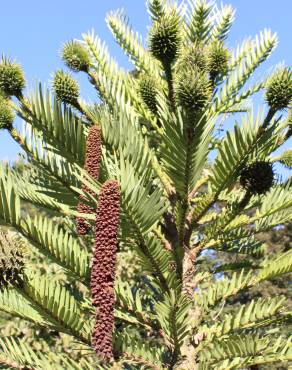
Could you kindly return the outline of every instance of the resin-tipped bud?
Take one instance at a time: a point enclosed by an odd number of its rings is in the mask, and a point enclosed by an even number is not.
[[[8,129],[8,130],[12,128],[13,122],[15,118],[15,115],[11,106],[10,100],[0,95],[0,129]]]
[[[292,72],[290,68],[286,68],[282,67],[268,80],[266,87],[266,93],[265,97],[268,104],[272,111],[276,111],[288,108],[291,103],[292,97]]]
[[[19,64],[15,63],[4,57],[1,58],[0,65],[0,89],[4,94],[8,96],[12,96],[21,97],[22,95],[22,91],[25,87],[26,82],[22,68]]]
[[[252,194],[259,194],[257,195],[263,194],[270,190],[274,183],[275,177],[272,163],[264,161],[256,161],[243,169],[240,176],[240,183],[243,188],[248,192]]]
[[[68,73],[63,72],[65,71],[60,70],[55,73],[53,83],[53,88],[56,95],[57,99],[63,102],[64,103],[69,104],[73,106],[78,106],[79,90],[79,86],[75,79]]]
[[[75,41],[71,41],[65,44],[64,45],[62,51],[62,58],[64,62],[72,71],[77,72],[81,71],[86,72],[89,70],[90,64],[90,60],[89,55],[86,49],[80,42]]]

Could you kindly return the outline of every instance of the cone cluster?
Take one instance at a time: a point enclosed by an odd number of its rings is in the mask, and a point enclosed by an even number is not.
[[[91,287],[93,306],[96,307],[96,320],[92,336],[92,341],[93,347],[97,355],[106,360],[112,359],[113,355],[113,348],[112,341],[114,325],[114,306],[115,302],[114,287],[116,268],[117,238],[119,219],[120,194],[118,181],[108,180],[101,189],[97,210],[96,225],[95,246],[92,265],[91,280]]]
[[[87,172],[93,179],[98,180],[99,176],[101,157],[102,157],[101,142],[101,130],[98,126],[94,126],[89,129],[86,146],[86,155],[84,168]],[[77,217],[76,223],[77,229],[78,234],[81,236],[85,235],[89,232],[90,226],[83,217]],[[81,195],[77,210],[80,213],[94,213],[95,211],[92,207],[84,203],[84,197]],[[91,190],[84,184],[82,188],[83,191],[93,195]]]

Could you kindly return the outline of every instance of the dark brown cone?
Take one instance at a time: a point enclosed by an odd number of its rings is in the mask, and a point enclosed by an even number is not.
[[[92,345],[97,355],[105,360],[109,360],[113,358],[113,351],[112,340],[114,325],[114,308],[115,300],[114,287],[116,267],[117,237],[119,221],[120,194],[118,181],[108,180],[101,188],[97,210],[96,225],[95,246],[92,263],[91,282],[92,303],[96,308],[96,320],[92,335]]]
[[[86,155],[84,168],[93,179],[98,180],[100,167],[100,163],[102,154],[101,147],[101,130],[98,126],[94,126],[89,129],[88,137],[87,138]],[[83,217],[77,217],[76,221],[77,231],[80,236],[86,235],[90,231],[90,226]],[[95,210],[90,206],[83,203],[84,198],[80,195],[80,200],[76,210],[81,213],[94,213]],[[83,185],[82,190],[87,193],[92,194],[91,190],[85,185]]]

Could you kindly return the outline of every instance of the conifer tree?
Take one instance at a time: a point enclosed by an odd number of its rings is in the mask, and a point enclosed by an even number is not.
[[[236,369],[291,360],[291,342],[273,330],[289,323],[291,317],[283,297],[261,298],[242,304],[229,315],[224,303],[243,291],[292,271],[291,250],[260,260],[256,269],[249,265],[234,264],[232,272],[218,276],[209,271],[200,271],[200,262],[210,250],[222,250],[235,255],[253,255],[262,248],[255,235],[291,221],[292,196],[291,181],[278,182],[273,163],[278,162],[291,163],[291,151],[274,154],[291,136],[291,118],[292,74],[290,67],[280,65],[269,75],[251,83],[256,70],[273,52],[278,42],[276,34],[266,30],[232,50],[226,40],[235,15],[231,6],[220,7],[204,0],[189,0],[189,6],[160,0],[148,0],[151,23],[146,47],[130,25],[126,15],[119,11],[108,14],[106,21],[116,40],[133,63],[137,73],[127,73],[112,59],[103,43],[94,33],[83,34],[80,41],[69,41],[62,48],[62,59],[71,71],[59,70],[54,73],[51,93],[41,86],[28,97],[25,92],[26,81],[20,65],[3,57],[0,63],[0,124],[26,152],[28,165],[22,173],[3,164],[0,175],[0,221],[15,231],[21,243],[61,268],[66,277],[32,268],[21,251],[11,248],[11,241],[1,241],[0,310],[73,338],[78,349],[85,354],[77,361],[68,353],[45,354],[32,349],[19,337],[0,337],[1,360],[5,365],[41,369],[102,369],[113,368],[136,369]],[[102,104],[89,104],[80,99],[80,89],[73,73],[86,73]],[[49,209],[55,213],[56,219],[40,214],[30,218],[23,207],[24,202],[30,202],[40,209]],[[235,122],[220,141],[216,137],[216,127],[228,115]],[[254,93],[263,91],[265,106],[257,112],[248,104]],[[121,267],[129,251],[135,255],[132,275],[125,273]],[[23,132],[19,131],[13,123],[15,113],[23,119]],[[209,165],[210,153],[215,154],[215,160]]]

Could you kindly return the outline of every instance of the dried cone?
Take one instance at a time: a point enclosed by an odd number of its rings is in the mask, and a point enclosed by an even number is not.
[[[0,290],[5,287],[12,285],[17,286],[21,284],[24,270],[24,261],[23,250],[20,244],[8,234],[1,231],[0,234]]]
[[[87,140],[86,152],[86,156],[84,168],[93,179],[98,180],[100,167],[100,163],[102,154],[101,149],[101,130],[98,126],[94,126],[89,129]],[[83,217],[77,217],[76,223],[77,225],[77,231],[80,236],[85,235],[89,232],[90,226]],[[78,213],[94,213],[95,211],[93,208],[83,202],[85,197],[81,196],[77,209]],[[92,194],[91,190],[85,185],[83,185],[82,190],[87,193]]]
[[[114,286],[116,267],[117,238],[119,219],[120,194],[118,181],[109,180],[102,186],[99,199],[97,210],[96,224],[95,247],[93,258],[91,277],[91,288],[93,304],[96,308],[96,320],[92,335],[92,345],[97,355],[104,360],[109,360],[113,358],[113,349],[112,340],[114,325],[114,307],[115,301]]]

